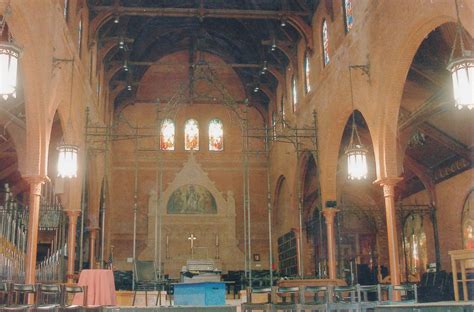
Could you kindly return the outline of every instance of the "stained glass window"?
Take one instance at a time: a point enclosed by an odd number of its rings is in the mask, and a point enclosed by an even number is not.
[[[462,215],[463,239],[463,244],[465,249],[474,249],[474,191],[471,191],[468,197],[465,202]]]
[[[297,111],[296,110],[297,102],[297,90],[296,79],[294,75],[292,78],[292,96],[293,112]]]
[[[348,32],[352,29],[353,23],[352,1],[353,0],[343,0],[344,9],[345,25],[346,32]]]
[[[68,14],[69,4],[69,0],[64,0],[64,4],[63,13],[64,18],[66,21],[67,23],[68,19]]]
[[[327,23],[325,19],[324,18],[322,25],[322,33],[321,31],[322,37],[322,41],[323,55],[323,59],[324,65],[330,64],[329,63],[330,60],[329,55],[329,47],[328,28]]]
[[[199,150],[199,127],[198,122],[194,119],[190,119],[186,121],[185,126],[185,150]]]
[[[161,125],[160,134],[160,146],[161,150],[171,151],[175,149],[175,126],[174,122],[170,119],[164,119]]]
[[[78,50],[79,56],[81,55],[82,45],[83,26],[82,18],[79,20],[78,31]]]
[[[310,78],[310,57],[308,52],[306,52],[305,55],[304,61],[305,79],[305,92],[307,93],[311,91]]]
[[[222,151],[223,149],[223,126],[222,122],[218,119],[214,119],[210,121],[209,126],[209,150],[212,151]]]

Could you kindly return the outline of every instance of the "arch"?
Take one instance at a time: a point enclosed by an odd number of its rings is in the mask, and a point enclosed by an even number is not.
[[[377,137],[374,141],[374,150],[377,160],[377,178],[392,177],[398,176],[400,172],[400,165],[397,160],[397,135],[399,112],[405,81],[413,59],[419,47],[426,36],[436,28],[445,23],[454,21],[454,17],[443,14],[430,17],[418,23],[419,27],[411,27],[412,31],[408,35],[404,36],[405,40],[401,42],[399,46],[389,48],[394,55],[391,62],[392,66],[384,69],[384,77],[390,77],[390,79],[382,79],[381,85],[378,89],[377,102],[382,102],[386,105],[380,105],[381,109],[376,125],[377,129],[381,129],[377,133]]]

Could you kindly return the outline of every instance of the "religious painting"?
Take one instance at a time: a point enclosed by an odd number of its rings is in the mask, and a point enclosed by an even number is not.
[[[214,196],[204,187],[199,185],[189,184],[180,187],[173,192],[168,201],[167,206],[167,210],[168,214],[217,214],[217,205]]]
[[[209,150],[212,151],[222,151],[223,149],[223,126],[222,122],[218,119],[214,119],[210,121],[209,126]]]
[[[174,122],[170,119],[165,119],[162,123],[160,133],[160,146],[161,150],[170,151],[174,150],[175,148],[175,126]]]
[[[199,150],[199,127],[198,122],[194,119],[190,119],[186,121],[185,126],[185,150],[189,151],[190,150]]]

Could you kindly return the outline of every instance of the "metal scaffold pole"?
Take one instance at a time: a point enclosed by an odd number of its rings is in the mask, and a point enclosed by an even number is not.
[[[133,261],[136,262],[136,247],[137,227],[137,223],[138,201],[138,125],[136,125],[135,132],[135,147],[134,176],[134,194],[133,217],[133,249],[132,253]],[[135,279],[132,279],[132,289],[135,290]],[[136,274],[136,272],[133,273]],[[134,267],[135,269],[135,264]]]
[[[79,251],[79,270],[82,270],[83,264],[83,256],[84,224],[84,216],[86,204],[86,173],[85,175],[87,163],[88,153],[87,143],[86,143],[84,149],[84,154],[82,166],[83,170],[82,181],[81,207],[81,219],[80,228]],[[87,140],[87,131],[89,124],[89,110],[87,107],[86,112],[86,118],[85,127],[86,131],[85,136],[85,143]],[[72,246],[68,246],[69,249]]]
[[[100,207],[102,216],[101,219],[101,250],[100,259],[101,267],[102,269],[104,264],[105,232],[106,205],[108,186],[108,179],[107,175],[108,171],[108,156],[109,128],[106,128],[106,133],[104,153],[104,178],[102,188],[102,206]]]
[[[273,245],[272,237],[273,233],[272,232],[272,209],[271,186],[271,172],[270,151],[269,144],[270,138],[269,134],[268,127],[266,127],[266,135],[265,144],[267,167],[267,198],[268,220],[268,236],[269,242],[268,246],[269,250],[269,267],[270,285],[273,286],[273,248],[272,243]]]
[[[251,219],[250,196],[250,190],[249,167],[249,163],[248,154],[246,151],[245,156],[245,167],[246,175],[245,173],[246,181],[246,189],[244,190],[246,194],[247,218],[247,237],[248,241],[247,245],[248,249],[247,255],[248,255],[249,279],[249,285],[252,285],[252,259],[251,236]],[[248,134],[248,109],[246,109],[245,114],[245,119],[246,121],[245,126],[245,130]],[[245,150],[248,151],[249,147],[249,137],[247,133],[246,138],[245,145]]]

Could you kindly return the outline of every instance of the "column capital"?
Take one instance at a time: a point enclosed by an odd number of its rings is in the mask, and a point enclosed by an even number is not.
[[[50,178],[48,176],[38,175],[27,175],[21,177],[29,183],[27,184],[42,184],[50,181]]]
[[[404,179],[401,177],[384,177],[374,181],[373,184],[377,184],[381,186],[394,186]]]
[[[81,213],[81,211],[77,210],[64,210],[64,211],[69,218],[76,217],[78,217]]]
[[[326,223],[332,223],[336,214],[336,213],[340,211],[340,209],[334,208],[323,208],[322,211],[323,214],[326,219]]]

